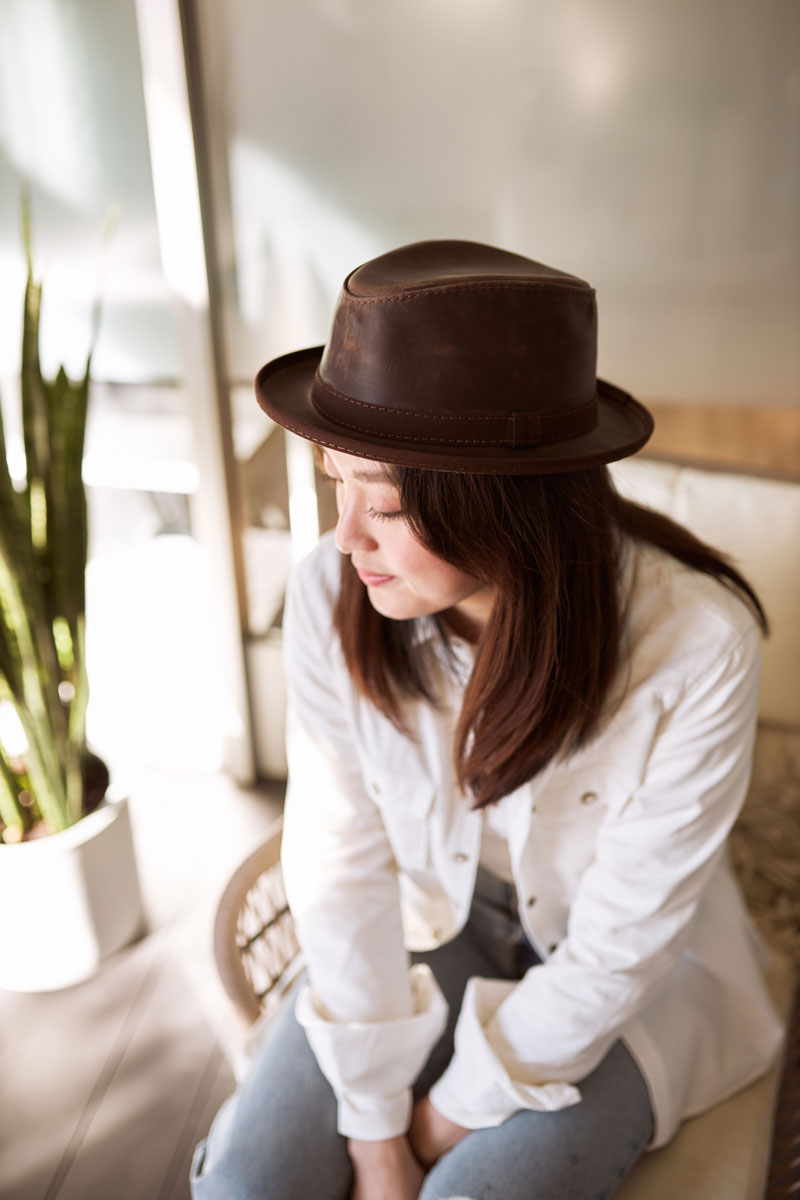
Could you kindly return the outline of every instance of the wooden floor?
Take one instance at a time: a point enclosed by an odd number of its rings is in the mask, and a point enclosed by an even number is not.
[[[210,950],[211,924],[218,894],[235,865],[256,845],[280,811],[282,789],[277,785],[243,793],[222,776],[151,771],[139,772],[130,789],[134,834],[151,930],[139,943],[115,956],[94,979],[56,994],[22,995],[0,991],[0,1199],[8,1200],[189,1200],[188,1172],[193,1149],[235,1083],[226,1056],[237,1043],[239,1033],[215,975]],[[24,920],[24,912],[4,917]]]

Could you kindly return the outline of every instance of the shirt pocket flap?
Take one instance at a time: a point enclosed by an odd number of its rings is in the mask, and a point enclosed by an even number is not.
[[[428,862],[430,841],[428,824],[435,793],[434,784],[426,778],[405,775],[366,763],[363,773],[366,790],[380,811],[398,866],[410,870],[423,869]]]

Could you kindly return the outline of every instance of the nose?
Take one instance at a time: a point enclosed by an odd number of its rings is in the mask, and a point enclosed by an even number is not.
[[[368,526],[366,514],[358,509],[356,504],[346,501],[340,505],[335,534],[335,543],[341,553],[351,555],[355,550],[372,551],[376,549],[378,544]]]

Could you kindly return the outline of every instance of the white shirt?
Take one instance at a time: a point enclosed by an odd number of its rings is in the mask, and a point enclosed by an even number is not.
[[[512,809],[503,801],[483,808],[483,824],[479,860],[480,866],[505,882],[513,883],[514,877],[509,848],[509,820]]]
[[[543,959],[518,982],[475,978],[468,983],[458,1020],[455,1055],[430,1095],[439,1112],[469,1129],[497,1125],[520,1109],[556,1109],[581,1101],[579,1084],[621,1036],[645,1077],[656,1117],[654,1147],[668,1140],[681,1120],[718,1102],[762,1074],[779,1048],[782,1032],[763,985],[758,941],[727,865],[724,842],[746,795],[756,718],[760,656],[757,629],[745,606],[722,585],[651,548],[629,554],[625,649],[612,715],[591,745],[548,768],[502,801],[511,863],[524,930]],[[330,535],[296,568],[288,597],[284,636],[289,693],[288,776],[282,867],[311,982],[298,999],[297,1015],[339,1100],[339,1129],[344,1135],[371,1140],[402,1134],[410,1120],[410,1087],[445,1025],[446,1003],[427,967],[409,968],[406,950],[430,949],[455,936],[467,920],[480,851],[483,820],[453,784],[451,739],[472,657],[471,647],[457,643],[458,666],[441,712],[422,702],[412,712],[414,740],[400,734],[352,685],[331,622],[341,560]],[[435,637],[433,621],[418,622],[420,642]]]

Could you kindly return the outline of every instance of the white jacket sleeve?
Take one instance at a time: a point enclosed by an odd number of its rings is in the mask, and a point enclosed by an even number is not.
[[[282,860],[286,888],[311,984],[298,998],[297,1014],[319,1063],[339,1099],[339,1132],[358,1139],[375,1140],[404,1133],[410,1124],[411,1086],[446,1024],[446,1003],[427,967],[410,969],[403,941],[396,867],[379,811],[365,789],[349,728],[344,689],[350,686],[334,656],[339,651],[325,608],[304,593],[301,567],[287,597],[284,639],[289,701],[287,741],[289,776],[284,822]]]
[[[465,994],[456,1031],[456,1051],[447,1070],[431,1091],[433,1105],[448,1118],[472,1128],[498,1124],[521,1108],[560,1108],[581,1098],[574,1086],[599,1064],[626,1022],[642,1010],[675,967],[688,939],[697,908],[746,793],[756,721],[760,658],[758,636],[754,627],[663,713],[642,782],[621,811],[607,817],[598,834],[595,858],[579,882],[569,914],[567,935],[547,962],[530,969],[518,984],[473,978]]]

